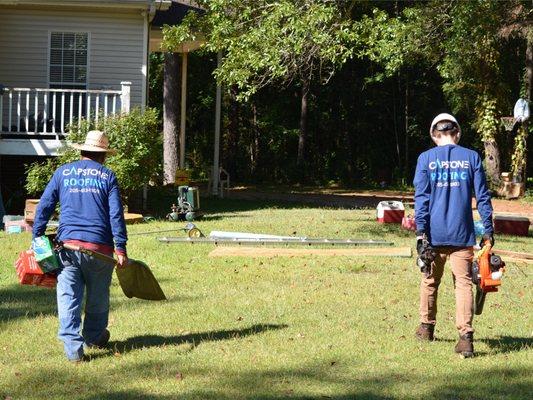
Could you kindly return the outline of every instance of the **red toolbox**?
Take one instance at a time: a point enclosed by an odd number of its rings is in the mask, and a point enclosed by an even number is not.
[[[510,216],[502,215],[498,215],[494,217],[494,225],[495,233],[507,234],[511,235],[522,236],[528,236],[529,227],[530,223],[529,218],[525,217]]]
[[[377,221],[380,223],[397,223],[401,224],[404,217],[405,212],[403,203],[399,201],[383,201],[378,204],[377,209]]]
[[[57,279],[56,275],[52,273],[45,274],[38,265],[32,250],[27,250],[20,253],[18,258],[15,263],[16,273],[21,284],[43,286],[52,288],[56,286]]]

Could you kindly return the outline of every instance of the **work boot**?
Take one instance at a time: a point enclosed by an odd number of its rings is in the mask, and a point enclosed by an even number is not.
[[[469,332],[464,335],[460,335],[459,341],[457,343],[455,347],[455,352],[460,354],[463,358],[469,358],[474,356],[473,337],[473,332]]]
[[[415,336],[420,340],[429,341],[433,341],[434,339],[434,328],[435,326],[433,324],[421,323],[417,330],[416,329]]]
[[[69,362],[73,364],[80,364],[84,362],[86,362],[90,360],[86,355],[80,356],[82,357],[72,359],[68,359]]]
[[[93,343],[87,344],[87,347],[92,348],[104,348],[106,347],[108,343],[110,338],[110,334],[109,330],[105,329],[97,340]]]

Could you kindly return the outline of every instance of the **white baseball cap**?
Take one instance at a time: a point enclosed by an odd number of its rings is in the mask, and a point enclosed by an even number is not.
[[[460,139],[461,135],[461,128],[458,122],[454,116],[450,114],[446,113],[441,113],[434,118],[430,126],[430,135],[433,139],[433,132],[437,123],[444,121],[448,121],[452,122],[456,124],[458,129],[457,139],[457,143]]]

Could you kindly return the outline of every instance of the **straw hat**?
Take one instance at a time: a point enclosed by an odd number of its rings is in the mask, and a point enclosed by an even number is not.
[[[446,113],[441,113],[434,118],[430,126],[430,134],[433,139],[433,132],[437,123],[444,121],[448,121],[452,122],[456,125],[458,129],[457,138],[457,143],[460,139],[462,133],[461,128],[458,122],[454,116],[450,114]]]
[[[88,132],[84,144],[71,143],[70,146],[76,149],[85,151],[94,152],[105,152],[111,154],[116,154],[116,150],[109,148],[109,141],[105,133],[101,131],[94,130]]]

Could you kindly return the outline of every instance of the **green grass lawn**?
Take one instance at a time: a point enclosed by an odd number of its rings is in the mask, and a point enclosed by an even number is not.
[[[0,399],[287,399],[531,399],[533,390],[531,265],[510,263],[500,292],[488,295],[483,315],[475,318],[477,358],[462,360],[452,352],[457,338],[454,322],[455,310],[451,274],[448,269],[441,290],[436,343],[419,343],[412,335],[418,323],[418,294],[419,274],[412,259],[384,258],[313,257],[260,259],[244,258],[209,258],[210,245],[159,244],[154,235],[131,235],[129,242],[129,255],[149,263],[167,295],[167,302],[151,302],[125,298],[115,278],[111,289],[112,307],[110,318],[110,350],[90,350],[91,361],[74,366],[65,360],[60,342],[56,338],[57,324],[54,290],[18,285],[13,266],[17,253],[29,246],[30,234],[0,235],[0,262]],[[207,234],[212,230],[233,230],[314,237],[384,239],[401,246],[414,245],[413,235],[394,225],[377,225],[374,210],[339,210],[286,206],[255,202],[210,201],[204,203],[208,215],[196,224]],[[497,248],[533,252],[532,238],[497,237]],[[176,236],[183,223],[153,222],[128,227],[130,233],[176,228]]]

